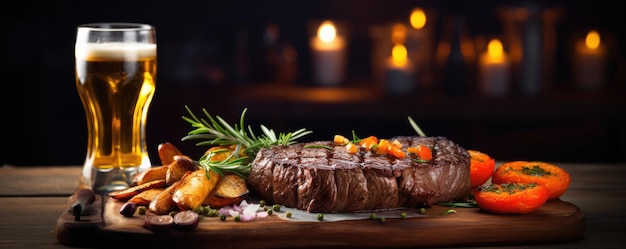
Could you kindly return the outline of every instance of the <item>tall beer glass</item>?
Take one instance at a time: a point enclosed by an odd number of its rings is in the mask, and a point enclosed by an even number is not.
[[[85,111],[88,129],[87,153],[82,173],[81,186],[92,188],[97,194],[105,194],[115,190],[128,188],[134,175],[152,167],[147,151],[145,128],[148,109],[155,91],[155,83],[157,63],[156,54],[156,36],[154,27],[146,24],[122,23],[95,23],[78,26],[75,47],[75,61],[76,87]]]

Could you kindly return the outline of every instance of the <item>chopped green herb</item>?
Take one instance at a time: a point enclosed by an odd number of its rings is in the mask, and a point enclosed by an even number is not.
[[[469,200],[471,201],[461,202],[450,202],[438,203],[439,206],[459,207],[474,208],[478,207],[478,206],[474,200]]]
[[[547,176],[554,175],[554,173],[547,171],[541,167],[537,165],[535,165],[531,167],[525,167],[527,166],[522,167],[521,172],[524,174],[534,176]]]
[[[448,215],[452,213],[457,213],[455,210],[451,209],[447,210],[446,213],[445,211],[443,215]]]
[[[318,213],[317,216],[317,220],[319,221],[323,221],[324,219],[324,214],[322,213]]]
[[[147,210],[146,206],[139,206],[137,209],[138,214],[141,215],[145,215],[145,214]]]
[[[281,205],[277,204],[274,204],[272,207],[273,210],[276,211],[280,211]]]
[[[417,124],[409,115],[408,119],[410,124],[419,136],[424,137],[426,137],[426,135]]]
[[[306,148],[321,148],[330,150],[334,149],[332,147],[324,145],[317,145],[313,144],[311,145],[307,145],[303,147]]]
[[[480,191],[489,192],[499,193],[498,194],[505,192],[503,193],[513,194],[517,192],[536,187],[538,185],[535,183],[526,184],[518,183],[505,183],[501,184],[492,184],[488,186],[481,186],[477,189]]]

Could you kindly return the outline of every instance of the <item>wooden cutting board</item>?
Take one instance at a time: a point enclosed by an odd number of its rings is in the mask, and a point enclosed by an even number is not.
[[[95,203],[89,205],[80,220],[76,222],[74,216],[65,211],[58,219],[56,230],[57,239],[63,244],[78,247],[105,247],[152,246],[160,248],[164,246],[174,246],[184,248],[326,248],[421,247],[517,245],[567,242],[582,239],[584,234],[584,214],[576,205],[559,200],[550,201],[534,213],[523,215],[498,215],[481,212],[478,208],[469,208],[455,207],[456,213],[445,214],[451,207],[437,206],[426,209],[426,216],[404,219],[387,219],[383,222],[369,220],[293,222],[281,219],[274,215],[248,222],[236,222],[231,218],[224,221],[214,217],[204,217],[197,229],[186,232],[174,230],[166,232],[155,233],[143,228],[145,217],[137,214],[129,219],[118,214],[122,203],[107,197],[98,197]]]

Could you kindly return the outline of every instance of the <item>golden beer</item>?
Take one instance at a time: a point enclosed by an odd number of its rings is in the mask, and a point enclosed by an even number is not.
[[[77,41],[75,55],[76,86],[86,114],[88,135],[87,153],[84,166],[82,184],[92,186],[96,192],[103,193],[126,188],[130,185],[133,175],[151,167],[145,140],[145,127],[149,106],[155,92],[155,83],[157,63],[156,56],[156,44],[150,43],[109,42],[105,43],[81,43]]]

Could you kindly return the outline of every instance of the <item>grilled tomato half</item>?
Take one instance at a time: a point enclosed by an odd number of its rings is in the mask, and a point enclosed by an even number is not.
[[[473,150],[467,150],[470,155],[470,173],[471,187],[475,188],[484,184],[491,178],[494,173],[495,165],[495,160],[485,153],[479,151]]]
[[[474,190],[474,199],[479,208],[487,212],[498,214],[527,214],[535,211],[546,203],[550,195],[549,191],[545,186],[534,183],[511,183],[497,184],[493,183],[487,186],[481,186],[475,189]]]
[[[492,182],[497,184],[508,183],[535,183],[547,187],[550,193],[549,200],[557,199],[568,189],[571,179],[569,173],[556,165],[544,162],[530,161],[514,161],[510,162],[506,162],[496,169],[492,178]]]

